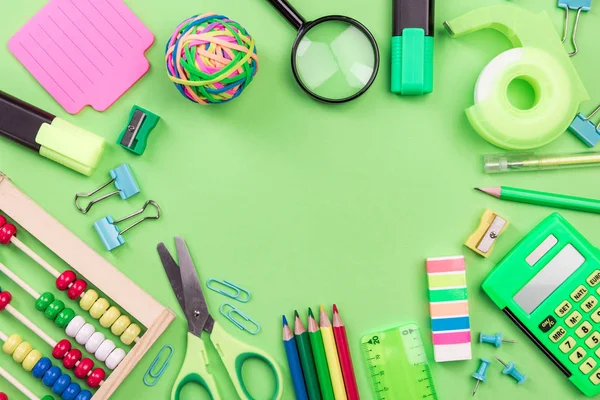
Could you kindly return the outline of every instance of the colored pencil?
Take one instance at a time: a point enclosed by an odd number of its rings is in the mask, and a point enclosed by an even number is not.
[[[314,358],[323,400],[333,400],[335,399],[326,355],[321,332],[312,312],[311,308],[309,308],[308,331]]]
[[[293,384],[296,398],[298,400],[308,400],[308,398],[305,384],[296,344],[293,333],[289,327],[288,322],[285,316],[283,316],[283,339]]]
[[[352,360],[345,326],[342,320],[336,305],[334,303],[333,308],[333,331],[337,347],[342,373],[344,380],[348,400],[359,400],[360,398]]]
[[[483,188],[477,188],[475,189],[502,200],[525,203],[549,207],[553,207],[600,214],[600,200],[576,197],[572,196],[534,191],[523,189],[501,186],[503,187]]]
[[[338,355],[331,323],[322,305],[320,306],[320,329],[322,336],[330,373],[330,375],[334,392],[335,400],[347,400],[347,397],[342,374]]]
[[[318,379],[310,342],[309,336],[301,320],[297,311],[295,311],[294,332],[304,376],[307,389],[308,396],[310,400],[321,400],[321,396]]]

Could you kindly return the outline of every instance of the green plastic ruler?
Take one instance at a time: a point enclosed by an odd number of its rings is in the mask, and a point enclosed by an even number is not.
[[[365,336],[361,339],[361,348],[368,367],[370,380],[377,400],[413,400],[422,399],[437,400],[437,395],[417,324],[411,323],[395,328]]]

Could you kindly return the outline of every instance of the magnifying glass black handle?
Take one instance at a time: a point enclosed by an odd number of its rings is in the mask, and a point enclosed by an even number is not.
[[[299,30],[306,21],[298,12],[294,7],[293,7],[285,0],[268,0],[297,30]]]

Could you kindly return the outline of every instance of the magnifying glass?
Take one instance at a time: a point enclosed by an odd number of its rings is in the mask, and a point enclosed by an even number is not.
[[[379,50],[376,40],[368,29],[359,22],[349,17],[336,15],[327,16],[308,22],[285,0],[268,0],[298,31],[292,50],[291,59],[292,71],[299,85],[309,94],[316,99],[328,103],[343,103],[355,99],[367,91],[374,81],[379,70],[380,58]]]

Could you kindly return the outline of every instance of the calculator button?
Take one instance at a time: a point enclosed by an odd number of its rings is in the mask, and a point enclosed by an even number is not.
[[[572,328],[580,322],[582,318],[582,314],[577,311],[574,311],[573,313],[569,315],[565,321],[568,327]]]
[[[540,330],[545,333],[546,333],[556,325],[556,319],[552,316],[548,316],[547,318],[542,321],[539,325]]]
[[[600,323],[600,308],[599,308],[591,314],[591,317],[594,322],[599,323]]]
[[[580,306],[583,311],[588,312],[589,312],[594,309],[598,302],[597,298],[593,296],[589,296]]]
[[[596,385],[600,384],[600,369],[598,369],[591,375],[589,379],[595,385]]]
[[[564,300],[555,310],[556,315],[560,318],[564,317],[572,308],[571,304],[568,302],[570,301]]]
[[[576,302],[578,302],[582,300],[583,298],[588,292],[587,288],[586,288],[582,285],[581,285],[571,294],[571,298]]]
[[[583,374],[587,374],[592,371],[592,370],[597,364],[597,363],[594,358],[590,357],[581,364],[579,368],[580,370]]]
[[[576,335],[580,338],[582,338],[586,336],[592,331],[592,327],[590,323],[588,321],[584,321],[575,331]]]
[[[565,329],[559,326],[559,327],[554,330],[549,336],[552,342],[556,343],[562,338],[566,335],[566,333]]]
[[[575,347],[576,343],[576,342],[572,337],[568,337],[563,343],[561,343],[559,347],[562,352],[564,353],[568,353]]]
[[[595,270],[586,280],[587,283],[592,287],[593,287],[599,284],[600,282],[600,270]]]
[[[600,333],[596,332],[594,332],[585,342],[585,343],[589,348],[593,349],[600,344]]]
[[[572,363],[577,364],[583,360],[587,353],[586,352],[582,347],[578,347],[574,352],[570,354],[569,359],[570,359]]]

